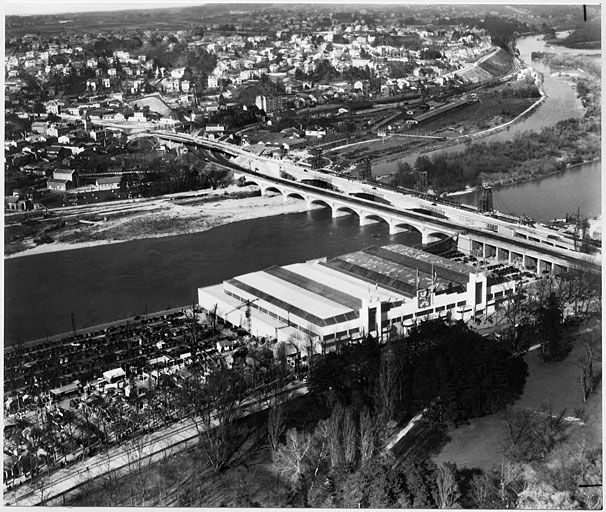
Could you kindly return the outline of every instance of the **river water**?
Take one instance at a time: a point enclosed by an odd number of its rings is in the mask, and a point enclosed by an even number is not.
[[[502,212],[517,215],[524,214],[538,221],[543,222],[558,218],[564,218],[566,213],[576,214],[578,207],[581,215],[591,218],[601,214],[601,162],[598,161],[575,167],[561,173],[545,178],[512,185],[493,188],[493,196],[494,208]],[[481,192],[476,190],[466,194],[457,195],[451,198],[466,204],[477,205]]]
[[[416,233],[389,235],[387,225],[380,223],[360,228],[354,216],[332,219],[329,210],[316,210],[311,212],[278,216],[227,224],[202,233],[144,240],[16,258],[5,260],[5,343],[12,344],[19,338],[28,340],[71,330],[71,312],[78,328],[85,327],[142,313],[191,303],[195,300],[197,287],[217,283],[239,274],[324,256],[332,256],[362,249],[370,245],[397,242],[411,245],[421,243]],[[600,214],[600,184],[601,166],[598,162],[581,166],[541,180],[496,189],[495,206],[498,210],[526,214],[538,220],[547,220],[575,212],[580,205],[583,216]],[[550,75],[540,63],[532,62],[545,76],[546,102],[531,116],[509,131],[482,140],[497,140],[528,129],[538,129],[564,118],[581,115],[582,110],[569,83]],[[531,51],[543,51],[546,45],[535,38],[524,38],[518,42],[522,59],[529,64]],[[477,200],[474,192],[455,198],[474,205]],[[559,47],[548,47],[548,51],[567,51]],[[387,172],[392,172],[397,164],[392,162]]]
[[[356,251],[372,245],[394,242],[412,245],[420,243],[420,235],[410,232],[389,236],[387,224],[378,223],[360,227],[355,215],[332,219],[329,209],[320,209],[305,213],[289,214],[227,224],[201,233],[134,241],[88,248],[14,258],[5,260],[5,343],[13,344],[20,336],[24,341],[71,330],[71,315],[73,311],[77,327],[84,327],[143,313],[146,309],[150,312],[197,302],[197,287],[218,283],[237,275],[262,269],[274,265],[281,265]]]

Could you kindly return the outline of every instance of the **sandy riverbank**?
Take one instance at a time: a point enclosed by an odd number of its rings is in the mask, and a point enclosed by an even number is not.
[[[140,239],[179,235],[202,232],[227,223],[283,214],[303,212],[308,209],[304,201],[290,198],[286,203],[281,195],[271,196],[257,196],[234,199],[217,197],[210,201],[208,197],[165,198],[155,199],[134,205],[132,209],[125,212],[123,207],[114,210],[110,208],[103,211],[106,221],[93,225],[78,224],[53,235],[54,243],[35,245],[33,241],[28,242],[29,247],[4,257],[10,258],[117,243]]]

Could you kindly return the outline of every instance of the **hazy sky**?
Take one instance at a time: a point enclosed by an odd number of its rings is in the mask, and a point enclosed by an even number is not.
[[[200,0],[64,0],[5,0],[4,7],[4,14],[21,14],[25,15],[38,14],[52,14],[76,12],[109,11],[139,8],[159,8],[198,5],[212,2]],[[422,4],[445,3],[449,4],[454,3],[472,4],[476,3],[489,4],[503,4],[502,0],[369,0],[312,0],[308,3],[338,3],[371,4],[418,3]],[[302,3],[302,0],[223,0],[219,0],[223,3]],[[548,0],[543,3],[553,4],[567,4],[572,5],[584,3],[591,5],[599,4],[599,0],[553,0]],[[521,4],[542,3],[544,1],[528,0],[508,0],[506,4]]]
[[[162,8],[164,7],[198,5],[205,3],[204,0],[179,0],[175,1],[165,0],[132,0],[128,1],[120,0],[59,0],[55,1],[49,0],[7,0],[5,3],[5,14],[49,14],[79,12],[106,11],[121,10],[137,8]]]

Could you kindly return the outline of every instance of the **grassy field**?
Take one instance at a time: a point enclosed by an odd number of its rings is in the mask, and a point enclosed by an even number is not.
[[[594,445],[601,443],[602,435],[601,389],[592,395],[586,403],[582,402],[579,380],[580,370],[575,364],[582,352],[582,347],[578,343],[570,355],[563,361],[556,363],[542,363],[538,350],[531,352],[526,356],[529,372],[524,394],[512,407],[538,409],[542,407],[552,408],[554,414],[558,414],[562,409],[566,409],[566,415],[581,417],[586,424],[573,428],[579,430]],[[447,432],[448,441],[434,459],[438,462],[455,462],[458,467],[489,469],[500,461],[506,432],[504,412],[473,420],[469,424]],[[596,374],[601,373],[601,363],[596,363],[595,368]]]

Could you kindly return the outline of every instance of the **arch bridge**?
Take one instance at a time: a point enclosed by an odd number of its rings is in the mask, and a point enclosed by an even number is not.
[[[315,205],[321,205],[330,209],[333,218],[349,215],[354,215],[358,217],[360,226],[381,222],[388,225],[390,234],[395,234],[407,231],[416,231],[421,234],[422,243],[425,244],[444,239],[454,236],[460,232],[456,227],[430,225],[424,218],[413,218],[404,211],[400,212],[369,200],[362,199],[355,197],[349,198],[340,194],[331,194],[326,191],[316,191],[313,186],[300,183],[280,183],[257,176],[249,176],[245,175],[247,185],[255,185],[259,187],[262,195],[268,195],[281,194],[285,202],[294,199],[305,200],[308,210],[313,209]],[[431,216],[427,220],[431,221]]]
[[[513,219],[487,217],[472,208],[454,206],[390,189],[375,183],[367,183],[319,170],[313,170],[289,161],[252,154],[242,147],[193,135],[156,130],[138,134],[131,137],[153,136],[165,141],[196,145],[210,151],[237,173],[245,175],[260,186],[263,193],[273,192],[283,194],[286,201],[290,196],[304,199],[310,208],[316,203],[324,204],[331,209],[333,216],[352,214],[359,216],[361,226],[378,220],[389,224],[390,234],[406,229],[414,229],[420,232],[424,242],[458,234],[458,247],[460,251],[470,254],[481,251],[498,256],[507,252],[521,254],[530,261],[541,259],[535,267],[548,266],[552,269],[558,266],[566,268],[584,268],[592,272],[601,272],[601,253],[589,255],[578,252],[572,240],[552,230],[539,226],[525,226]],[[317,180],[321,180],[332,186],[318,186]],[[304,182],[310,179],[314,185]]]

